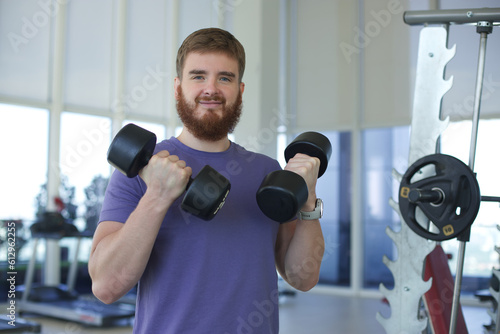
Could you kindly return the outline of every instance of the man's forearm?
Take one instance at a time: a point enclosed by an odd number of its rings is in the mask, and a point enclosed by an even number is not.
[[[319,220],[303,221],[297,220],[296,227],[285,258],[285,274],[287,282],[299,290],[303,291],[307,291],[314,287],[317,283],[319,278],[319,273],[325,247],[324,240]]]
[[[143,198],[125,223],[115,232],[106,235],[92,248],[89,264],[89,270],[93,283],[94,294],[105,303],[114,302],[128,292],[138,281],[142,275],[149,258],[160,227],[165,215],[166,210],[159,209],[154,203]]]

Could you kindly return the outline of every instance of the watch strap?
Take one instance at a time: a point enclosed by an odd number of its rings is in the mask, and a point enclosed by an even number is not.
[[[315,211],[308,212],[300,211],[299,214],[299,219],[302,220],[316,220],[321,218],[323,209],[322,204],[322,200],[318,198],[316,201],[316,206],[314,210]]]

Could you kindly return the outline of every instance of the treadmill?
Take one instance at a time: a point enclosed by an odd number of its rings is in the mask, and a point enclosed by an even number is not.
[[[108,327],[113,326],[133,318],[135,314],[135,305],[117,302],[109,305],[103,303],[92,295],[79,296],[74,289],[78,267],[78,256],[81,238],[90,236],[81,234],[74,225],[66,222],[59,212],[45,212],[42,219],[31,226],[31,233],[34,241],[32,255],[27,270],[24,288],[19,306],[20,312],[39,315],[79,323],[85,325],[101,327]],[[37,248],[40,238],[47,242],[56,241],[67,237],[77,238],[77,243],[74,256],[71,262],[66,285],[51,286],[40,284],[34,284],[35,268]]]
[[[35,322],[28,321],[18,317],[16,317],[14,321],[10,319],[9,314],[0,314],[0,334],[29,333],[41,333],[41,325]],[[0,222],[3,222],[3,227],[7,228],[7,223],[12,221],[16,223],[16,231],[18,227],[22,227],[22,222],[18,220],[0,220]],[[21,238],[16,238],[16,254],[19,250],[24,244],[25,240],[19,239]],[[0,246],[6,241],[0,238]],[[21,246],[20,244],[18,247],[17,240],[22,240]]]
[[[41,333],[41,325],[37,323],[33,322],[27,321],[23,319],[16,318],[15,322],[15,326],[9,324],[9,320],[4,319],[0,319],[0,333],[10,334],[19,333]]]

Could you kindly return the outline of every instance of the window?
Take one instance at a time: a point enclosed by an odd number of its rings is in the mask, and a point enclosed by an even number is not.
[[[401,222],[399,216],[390,206],[388,201],[391,197],[397,201],[399,182],[393,179],[391,170],[396,169],[399,173],[403,173],[407,170],[409,147],[409,127],[399,127],[364,130],[363,137],[362,200],[364,207],[363,217],[364,225],[364,275],[363,284],[365,288],[377,288],[381,282],[390,289],[393,285],[393,275],[382,261],[384,254],[391,258],[396,251],[394,243],[386,234],[386,227],[390,226],[394,231],[399,231]]]
[[[499,255],[495,250],[495,246],[500,246],[500,233],[496,227],[500,222],[500,213],[499,202],[482,202],[478,215],[471,228],[471,237],[465,248],[463,290],[473,292],[479,289],[488,288],[493,266],[498,269],[499,261]],[[500,140],[500,119],[480,120],[476,149],[475,166],[474,170],[477,174],[477,178],[482,196],[500,196],[500,154],[496,154]],[[472,121],[463,121],[455,123],[451,123],[442,135],[442,152],[457,157],[468,165]],[[456,260],[458,256],[459,245],[456,238],[442,243],[444,251],[452,255],[449,267],[454,275],[456,271]]]
[[[323,132],[324,135],[328,137],[332,145],[332,152],[326,172],[322,175],[317,184],[317,196],[321,198],[325,204],[324,216],[321,220],[322,229],[325,242],[325,249],[320,274],[320,283],[333,285],[348,286],[350,283],[350,267],[351,259],[350,255],[351,217],[351,173],[350,169],[351,155],[351,134],[348,132]]]
[[[2,190],[0,194],[0,219],[21,219],[31,221],[35,219],[36,209],[36,198],[42,186],[46,183],[48,154],[48,110],[0,104],[0,134],[2,145],[2,164],[0,168],[2,177]]]
[[[91,231],[95,229],[105,188],[110,172],[110,166],[107,161],[107,151],[110,144],[111,132],[111,122],[109,118],[65,112],[61,116],[60,160],[61,176],[61,197],[66,205],[66,218],[75,224],[80,231]]]
[[[0,139],[2,143],[2,162],[0,170],[2,176],[2,185],[0,195],[0,239],[7,240],[3,221],[16,220],[16,255],[19,260],[28,259],[29,251],[26,246],[31,235],[28,228],[36,218],[37,202],[43,199],[38,196],[46,183],[47,178],[48,146],[48,110],[0,104],[0,116],[2,120],[0,124]],[[6,261],[7,253],[4,245],[0,249],[0,261]]]

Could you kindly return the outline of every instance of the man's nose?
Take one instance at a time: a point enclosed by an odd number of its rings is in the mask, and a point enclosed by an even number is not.
[[[208,96],[212,96],[217,95],[219,94],[219,90],[217,80],[215,79],[207,79],[206,82],[203,92],[203,95]]]

